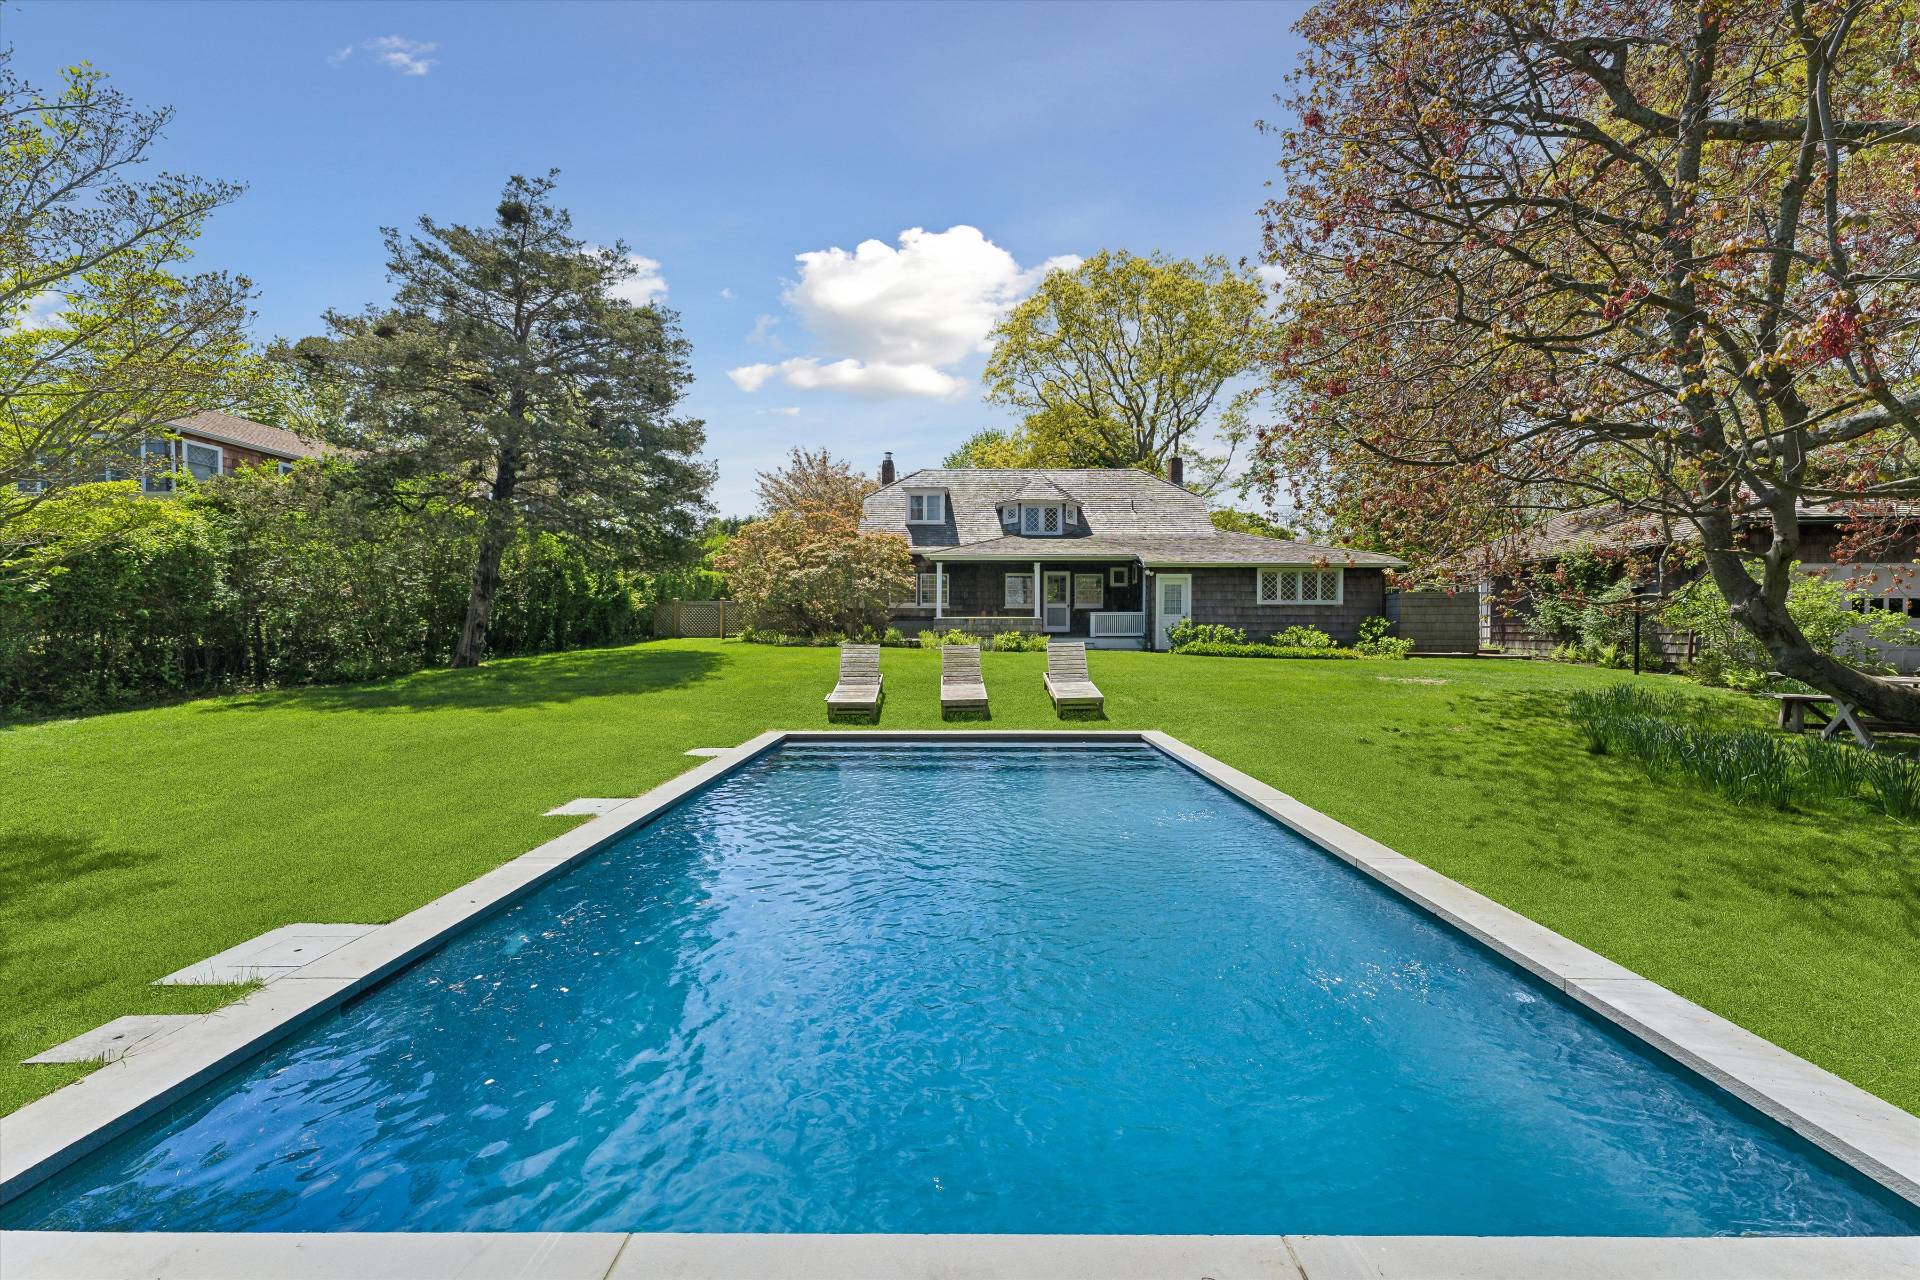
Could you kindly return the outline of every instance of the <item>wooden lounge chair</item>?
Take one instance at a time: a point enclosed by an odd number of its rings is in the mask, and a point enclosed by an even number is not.
[[[826,696],[828,719],[838,715],[858,715],[877,721],[882,697],[882,676],[879,669],[879,645],[841,645],[839,679],[832,691]]]
[[[1081,710],[1099,713],[1104,709],[1104,695],[1090,679],[1087,666],[1086,647],[1083,643],[1052,642],[1047,647],[1047,669],[1043,676],[1045,687],[1058,713],[1063,714],[1069,710]]]
[[[979,647],[972,645],[944,645],[941,649],[941,681],[940,700],[943,714],[952,711],[989,711],[989,698],[981,672]]]

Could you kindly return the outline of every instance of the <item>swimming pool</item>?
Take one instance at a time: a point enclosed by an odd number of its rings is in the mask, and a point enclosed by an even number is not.
[[[1920,1228],[1919,1211],[1147,746],[788,745],[743,767],[347,1006],[0,1208],[8,1228],[177,1231],[488,1230],[1448,1234],[1537,1235],[1905,1234]]]

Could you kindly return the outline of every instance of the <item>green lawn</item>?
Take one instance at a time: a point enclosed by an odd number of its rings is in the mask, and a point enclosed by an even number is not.
[[[692,765],[687,747],[734,744],[767,728],[821,727],[834,652],[677,641],[496,663],[478,672],[430,672],[386,683],[208,700],[146,711],[0,728],[0,1061],[8,1064],[123,1013],[209,1009],[238,991],[148,986],[152,979],[282,923],[387,921],[577,822],[540,813],[575,796],[635,794]],[[1321,662],[1211,659],[1117,652],[1092,654],[1093,673],[1108,695],[1108,727],[1160,727],[1912,1111],[1920,1111],[1920,833],[1858,807],[1839,813],[1753,814],[1710,795],[1647,784],[1630,764],[1585,753],[1562,713],[1568,691],[1623,676],[1578,668],[1506,661]],[[985,655],[996,728],[1058,727],[1040,687],[1041,654]],[[936,655],[887,649],[885,727],[938,727]],[[10,1110],[81,1074],[85,1068],[0,1066],[0,1110]]]

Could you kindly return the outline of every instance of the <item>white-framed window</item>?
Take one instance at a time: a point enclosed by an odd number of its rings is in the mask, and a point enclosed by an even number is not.
[[[197,480],[203,481],[223,473],[224,451],[221,446],[183,440],[182,461],[184,468]]]
[[[1023,504],[1011,509],[1018,513],[1015,525],[1022,534],[1037,536],[1060,536],[1071,523],[1071,511],[1063,504]]]
[[[294,463],[284,460],[280,460],[277,464],[277,473],[281,476],[285,476],[291,473],[294,468]]]
[[[1269,568],[1257,569],[1257,603],[1264,605],[1338,605],[1343,599],[1343,570],[1308,567],[1294,568]]]
[[[950,603],[951,578],[941,574],[926,572],[917,575],[917,588],[914,604],[931,608],[935,603],[936,591],[940,596],[939,605],[944,608]]]
[[[1001,509],[1001,521],[1004,529],[1015,532],[1019,531],[1021,508],[1016,504],[1010,504]]]
[[[1004,608],[1031,608],[1034,602],[1033,591],[1033,576],[1031,572],[1009,573],[1005,575],[1004,596]]]
[[[944,522],[944,494],[940,492],[908,493],[908,524],[935,524]]]
[[[1105,580],[1100,573],[1075,573],[1073,581],[1073,606],[1077,608],[1100,609],[1104,607],[1104,592]]]
[[[1130,578],[1130,569],[1126,566],[1114,566],[1109,569],[1109,586],[1122,587],[1128,585]]]

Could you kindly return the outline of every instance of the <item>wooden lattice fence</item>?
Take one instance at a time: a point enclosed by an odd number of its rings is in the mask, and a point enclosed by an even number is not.
[[[660,603],[654,611],[654,631],[657,638],[695,637],[725,637],[739,631],[742,619],[741,606],[736,602],[724,600],[671,600]]]

